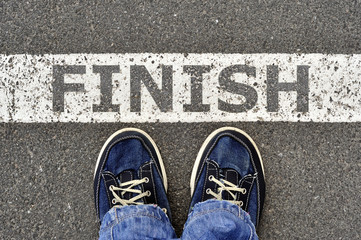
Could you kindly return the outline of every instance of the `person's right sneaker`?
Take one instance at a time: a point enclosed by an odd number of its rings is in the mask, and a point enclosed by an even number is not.
[[[206,139],[201,148],[196,159],[192,172],[190,184],[192,199],[189,212],[191,212],[195,204],[211,199],[224,200],[230,201],[249,213],[251,220],[257,228],[258,226],[265,198],[265,188],[264,171],[261,156],[257,147],[253,140],[244,132],[239,129],[232,127],[224,127],[215,131]]]

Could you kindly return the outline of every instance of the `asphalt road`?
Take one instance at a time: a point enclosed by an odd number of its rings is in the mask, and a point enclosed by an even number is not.
[[[198,150],[209,133],[218,127],[229,125],[238,127],[249,133],[259,146],[264,159],[267,189],[265,208],[258,233],[261,239],[361,239],[361,233],[361,138],[360,123],[335,123],[239,122],[235,123],[157,123],[131,124],[112,123],[96,124],[64,123],[39,124],[0,123],[0,159],[1,163],[0,208],[0,239],[96,239],[98,232],[93,201],[92,180],[94,167],[99,150],[109,135],[120,128],[132,126],[140,128],[148,132],[158,144],[165,162],[169,183],[169,197],[176,230],[179,235],[187,216],[190,192],[189,185],[190,172]],[[276,0],[240,1],[119,1],[0,1],[0,54],[93,53],[258,53],[334,53],[350,54],[361,53],[361,1],[280,1]]]

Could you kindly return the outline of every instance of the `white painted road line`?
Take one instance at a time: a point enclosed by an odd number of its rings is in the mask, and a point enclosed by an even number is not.
[[[0,55],[0,122],[179,122],[223,122],[246,121],[361,122],[361,55],[285,54],[144,54],[81,54],[59,55]]]

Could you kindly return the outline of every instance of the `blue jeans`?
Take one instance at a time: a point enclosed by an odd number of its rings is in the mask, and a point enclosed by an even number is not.
[[[195,204],[193,211],[189,214],[188,219],[185,225],[181,239],[204,239],[208,240],[217,239],[258,239],[254,226],[250,219],[249,215],[239,207],[227,201],[209,200]],[[177,237],[173,228],[167,216],[159,207],[152,205],[141,205],[137,206],[133,206],[113,207],[104,217],[100,231],[100,239],[176,239]]]

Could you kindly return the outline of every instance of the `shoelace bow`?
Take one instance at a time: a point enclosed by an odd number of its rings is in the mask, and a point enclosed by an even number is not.
[[[113,195],[112,203],[114,204],[119,203],[123,206],[132,205],[140,205],[144,203],[142,202],[138,202],[136,201],[146,196],[150,196],[151,192],[149,191],[143,192],[139,189],[132,189],[136,186],[143,183],[146,183],[150,180],[147,178],[142,178],[144,179],[134,180],[128,181],[120,184],[119,187],[112,185],[109,188]],[[124,195],[126,192],[138,194],[133,197],[129,199],[123,199]],[[114,191],[121,191],[121,197],[117,195],[118,194]]]
[[[230,182],[224,179],[220,180],[222,181],[216,179],[212,174],[210,177],[209,175],[209,180],[214,182],[219,186],[217,189],[217,193],[213,192],[209,187],[206,191],[206,193],[211,195],[217,199],[218,200],[223,200],[222,196],[222,192],[225,191],[229,193],[233,199],[234,200],[226,200],[241,207],[243,206],[243,202],[241,201],[236,201],[237,195],[231,192],[239,192],[243,194],[246,194],[246,190],[245,188],[241,188]]]

